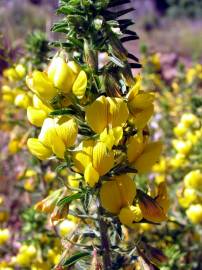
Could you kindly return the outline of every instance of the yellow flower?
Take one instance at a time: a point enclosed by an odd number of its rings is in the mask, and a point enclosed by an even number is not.
[[[114,155],[112,151],[109,151],[109,153],[106,146],[103,142],[99,142],[94,146],[93,151],[92,162],[93,166],[99,174],[101,176],[105,175],[106,173],[110,171],[114,164]]]
[[[25,78],[26,72],[26,68],[21,64],[17,64],[19,65],[16,65],[15,69],[16,73],[17,71],[18,77],[22,79],[24,76]]]
[[[93,148],[95,145],[95,141],[91,140],[86,140],[85,142],[84,140],[80,146],[82,150],[74,152],[73,157],[73,159],[75,167],[76,170],[81,173],[84,173],[85,169],[86,168],[88,164],[92,162]]]
[[[6,78],[8,78],[8,80],[12,82],[14,81],[18,81],[20,79],[18,74],[15,69],[16,68],[7,68],[9,69],[5,69],[3,72],[3,76]]]
[[[53,150],[52,151],[56,156],[60,158],[64,158],[64,155],[66,148],[73,146],[75,142],[77,136],[78,130],[77,124],[76,124],[75,120],[71,119],[61,124],[57,123],[53,119],[49,118],[46,118],[44,122],[40,133],[38,138],[40,142],[48,148]]]
[[[151,93],[147,93],[143,91],[140,91],[141,83],[141,78],[139,77],[136,83],[131,89],[128,94],[127,99],[128,97],[128,106],[131,116],[131,122],[135,125],[138,130],[142,130],[144,128],[151,117],[154,111],[154,107],[153,103],[154,99],[154,95]]]
[[[20,141],[18,139],[14,139],[10,141],[8,145],[8,149],[11,154],[13,154],[17,153],[20,149]]]
[[[185,165],[186,161],[185,156],[182,154],[178,153],[175,157],[170,160],[170,165],[174,168],[178,168],[184,165]]]
[[[92,129],[94,131],[97,133],[101,133],[105,128],[109,126],[113,128],[116,127],[121,126],[127,121],[129,114],[127,106],[125,102],[120,98],[113,98],[102,96],[97,99],[89,106],[87,107],[86,112],[86,120],[89,125]]]
[[[29,106],[27,109],[27,117],[30,123],[38,127],[40,127],[42,126],[44,121],[48,116],[51,111],[52,111],[50,107],[46,106],[35,94],[33,97],[33,106]]]
[[[184,179],[185,187],[188,188],[192,188],[197,190],[201,190],[202,192],[202,172],[201,174],[200,170],[194,170],[190,172],[184,177]]]
[[[179,123],[174,129],[174,134],[178,137],[180,137],[184,135],[187,131],[187,125],[186,127],[183,123]]]
[[[27,117],[30,123],[38,127],[41,127],[42,126],[44,121],[47,117],[48,116],[46,112],[40,109],[35,108],[31,106],[30,105],[27,109]]]
[[[96,143],[90,140],[89,141],[85,141],[83,142],[83,146],[81,151],[75,152],[74,157],[73,156],[75,166],[77,171],[84,173],[84,177],[87,183],[92,187],[99,181],[99,177],[104,175],[108,172],[110,171],[114,164],[114,156],[113,151],[108,151],[106,144],[102,142],[98,142]]]
[[[79,98],[79,99],[83,98],[83,97],[85,94],[87,86],[87,76],[85,72],[85,71],[82,70],[78,75],[73,85],[72,90],[73,94]]]
[[[35,138],[29,138],[27,142],[27,145],[30,152],[39,159],[42,160],[44,160],[50,157],[51,157],[52,153],[51,149],[45,146],[39,139]]]
[[[73,146],[76,140],[78,132],[78,126],[75,120],[73,119],[71,119],[61,124],[56,125],[56,131],[58,135],[62,140],[67,148]]]
[[[200,204],[195,204],[197,205],[192,205],[186,210],[186,214],[190,221],[195,224],[201,224],[202,222],[202,205]]]
[[[69,220],[66,220],[62,221],[59,225],[58,230],[59,228],[59,233],[61,237],[67,237],[68,235],[69,234],[75,230],[76,228],[76,224],[72,221]]]
[[[67,179],[68,179],[68,183],[71,187],[75,188],[79,188],[79,184],[81,177],[81,175],[77,173],[73,174],[75,175],[69,175]]]
[[[141,210],[138,205],[136,206],[130,206],[122,208],[119,214],[119,219],[121,223],[131,228],[135,228],[136,224],[136,222],[139,222],[143,217]]]
[[[158,160],[162,150],[162,143],[160,142],[152,142],[148,143],[143,137],[143,136],[138,134],[134,136],[129,139],[127,154],[128,160],[132,165],[132,166],[138,170],[138,173],[147,173],[157,161]]]
[[[76,76],[72,70],[67,64],[63,58],[59,56],[60,57],[54,57],[50,64],[49,68],[48,69],[48,78],[53,82],[54,86],[60,90],[62,92],[67,93],[71,91],[73,84],[76,78]]]
[[[22,245],[19,251],[19,252],[16,257],[16,263],[20,266],[29,266],[29,265],[32,261],[33,260],[35,259],[37,252],[36,247],[33,245],[28,245],[30,246],[23,244],[25,245]]]
[[[197,118],[194,114],[190,113],[185,113],[182,115],[181,122],[183,124],[188,128],[197,121]]]
[[[109,129],[105,128],[103,132],[100,135],[100,141],[106,144],[107,147],[110,151],[114,145],[118,145],[123,136],[123,131],[122,127],[117,127],[115,128],[111,128]]]
[[[30,104],[31,106],[31,100],[29,96],[25,93],[21,94],[19,94],[15,97],[14,104],[19,107],[26,109]]]
[[[24,183],[24,189],[29,192],[33,192],[35,188],[35,184],[33,180],[34,179],[26,179]]]
[[[167,162],[165,158],[161,158],[160,161],[153,166],[152,169],[154,172],[163,173],[166,171],[167,166]]]
[[[189,68],[191,69],[188,69],[186,76],[187,83],[191,84],[193,82],[197,75],[197,71],[193,68]]]
[[[172,142],[175,149],[178,153],[185,155],[187,155],[190,151],[192,147],[192,143],[189,141],[175,140],[174,138],[173,142]]]
[[[178,199],[181,206],[185,208],[186,208],[191,204],[197,201],[197,195],[196,190],[195,190],[191,188],[185,188],[184,192],[183,193],[183,197],[179,197],[179,199]]]
[[[51,171],[47,171],[44,176],[44,178],[45,182],[50,183],[55,179],[56,179],[57,176],[55,172]]]
[[[0,229],[0,245],[3,245],[4,244],[9,240],[10,236],[10,231],[7,229]]]
[[[136,193],[136,186],[134,181],[127,175],[120,175],[122,176],[117,176],[102,184],[102,186],[100,190],[100,198],[102,206],[108,211],[114,214],[119,214],[121,209],[121,208],[130,206],[132,203],[135,197]]]
[[[35,70],[32,74],[27,76],[26,79],[27,86],[37,95],[41,98],[49,101],[53,99],[57,94],[57,90],[54,86],[52,82],[48,77],[46,73]]]
[[[93,166],[92,163],[89,163],[86,168],[84,173],[84,177],[86,182],[90,187],[94,187],[95,185],[99,180],[100,175],[99,174]]]

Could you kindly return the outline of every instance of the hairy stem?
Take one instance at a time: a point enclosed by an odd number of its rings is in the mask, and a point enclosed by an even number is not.
[[[106,222],[104,221],[103,216],[103,211],[101,205],[100,207],[100,202],[98,202],[98,220],[100,233],[101,241],[101,248],[104,270],[111,270],[112,268],[111,256],[110,249],[110,241],[108,235],[108,226]]]

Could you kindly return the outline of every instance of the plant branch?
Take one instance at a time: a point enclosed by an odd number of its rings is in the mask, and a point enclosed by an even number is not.
[[[101,206],[99,200],[98,202],[98,220],[100,233],[101,241],[101,250],[103,262],[104,270],[111,270],[112,268],[111,256],[110,247],[110,242],[108,236],[108,226],[104,220],[102,216],[103,214],[103,210]]]

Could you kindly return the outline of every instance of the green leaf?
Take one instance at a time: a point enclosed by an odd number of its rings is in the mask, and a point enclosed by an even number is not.
[[[58,173],[65,168],[69,167],[68,166],[67,162],[64,162],[62,163],[56,167],[55,171]]]
[[[81,198],[85,195],[83,194],[85,193],[79,192],[72,195],[68,196],[67,196],[58,201],[57,204],[59,206],[61,206],[65,204],[69,204],[73,201]]]
[[[74,254],[74,255],[66,260],[65,261],[63,265],[63,268],[65,265],[65,267],[74,265],[74,264],[82,258],[87,257],[91,255],[89,252],[81,252]]]
[[[67,115],[75,115],[75,111],[71,108],[64,108],[66,109],[61,109],[55,110],[50,113],[50,115],[54,116]]]

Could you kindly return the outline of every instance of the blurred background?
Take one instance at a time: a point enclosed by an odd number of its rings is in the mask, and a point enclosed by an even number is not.
[[[139,47],[142,43],[148,44],[151,50],[167,53],[175,53],[187,59],[192,58],[197,59],[201,58],[202,52],[202,34],[201,30],[202,26],[202,0],[130,0],[136,11],[130,16],[133,16],[136,22],[135,27],[140,37]],[[0,32],[5,33],[8,40],[14,42],[16,45],[21,43],[26,36],[35,29],[39,29],[46,32],[49,39],[53,38],[50,28],[55,18],[55,9],[57,6],[58,0],[0,0]],[[134,46],[138,47],[138,43],[134,44],[130,46],[138,51]]]

